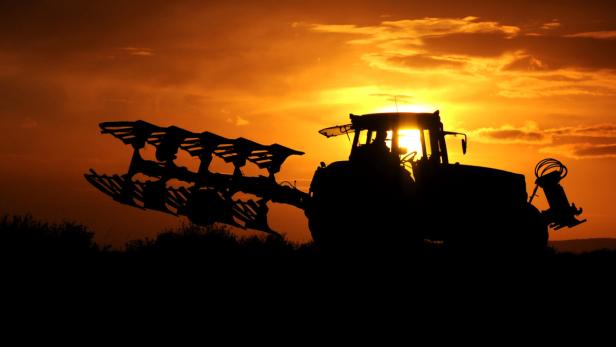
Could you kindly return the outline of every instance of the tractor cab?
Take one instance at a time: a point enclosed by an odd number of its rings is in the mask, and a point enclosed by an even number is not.
[[[361,115],[350,115],[351,124],[349,124],[322,129],[320,133],[327,137],[353,133],[353,141],[349,161],[380,161],[381,157],[386,157],[402,165],[424,162],[447,164],[449,161],[445,139],[446,135],[462,135],[462,151],[466,152],[466,134],[444,131],[438,110],[433,113],[380,113]]]

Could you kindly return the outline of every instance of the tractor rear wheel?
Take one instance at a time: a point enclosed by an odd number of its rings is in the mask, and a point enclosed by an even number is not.
[[[408,230],[409,226],[400,222],[414,211],[409,205],[414,186],[412,178],[399,167],[395,170],[381,172],[347,162],[335,162],[324,168],[319,168],[313,178],[311,186],[311,198],[309,204],[305,210],[311,233],[315,242],[323,251],[334,255],[351,253],[358,256],[389,255],[396,255],[409,250],[407,239],[416,234],[418,230]]]

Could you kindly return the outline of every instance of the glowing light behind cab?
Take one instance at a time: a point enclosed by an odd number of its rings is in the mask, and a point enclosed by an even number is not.
[[[420,134],[418,129],[400,129],[398,135],[399,135],[398,144],[399,148],[406,148],[406,154],[417,150],[417,154],[415,158],[419,159],[424,154],[421,147]],[[378,113],[393,113],[402,112],[425,113],[433,113],[437,109],[431,106],[420,104],[414,104],[412,105],[392,105],[380,108],[373,112]],[[391,139],[391,134],[388,134],[388,138]],[[391,147],[390,143],[387,145]]]
[[[398,148],[406,148],[406,153],[411,153],[409,152],[417,151],[416,159],[418,159],[423,155],[421,146],[420,135],[419,130],[407,129],[403,129],[398,131]],[[404,151],[400,152],[403,153]]]
[[[436,108],[431,106],[419,104],[415,104],[413,105],[397,105],[399,106],[392,105],[380,108],[375,111],[375,113],[390,113],[402,112],[425,113],[431,113],[437,110]]]

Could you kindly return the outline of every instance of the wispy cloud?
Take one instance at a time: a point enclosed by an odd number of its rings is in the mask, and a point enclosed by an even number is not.
[[[364,38],[351,40],[350,43],[359,44],[382,43],[390,42],[393,40],[403,44],[411,42],[420,45],[423,43],[422,39],[428,37],[441,36],[465,33],[500,33],[507,37],[514,37],[520,32],[520,28],[516,26],[503,25],[494,21],[479,21],[477,17],[470,16],[463,18],[437,18],[407,19],[395,21],[383,21],[379,26],[358,26],[350,24],[313,24],[308,26],[314,31],[330,33],[353,34],[367,36]]]
[[[602,71],[579,71],[572,69],[562,69],[555,71],[542,69],[538,67],[534,71],[532,64],[525,73],[518,69],[500,79],[497,83],[498,89],[498,95],[509,98],[539,98],[559,96],[611,96],[616,95],[616,75],[610,72]],[[509,68],[513,67],[509,64]]]
[[[584,32],[564,35],[564,37],[575,38],[589,38],[603,40],[612,40],[616,39],[616,30],[611,30],[613,31],[604,31]]]
[[[551,136],[538,128],[537,123],[529,122],[521,127],[517,127],[510,125],[504,125],[498,128],[487,127],[485,128],[481,128],[470,131],[471,138],[475,141],[486,143],[500,143],[511,144],[515,143],[532,144],[547,144],[552,142]]]
[[[616,144],[611,145],[607,145],[587,143],[583,143],[581,144],[571,144],[552,146],[545,147],[539,150],[540,152],[558,155],[576,159],[585,159],[608,158],[616,158]]]
[[[542,71],[549,70],[548,64],[535,57],[531,55],[522,54],[516,57],[510,62],[503,66],[502,70],[521,71]]]
[[[553,30],[558,28],[562,25],[561,24],[558,19],[553,19],[552,21],[545,23],[541,26],[541,29],[548,30]]]
[[[616,124],[598,124],[594,125],[573,127],[565,127],[548,129],[545,131],[554,136],[583,136],[606,137],[610,137],[616,139]]]
[[[153,49],[149,48],[131,47],[124,47],[121,49],[129,54],[129,55],[136,56],[148,57],[153,55]]]
[[[417,76],[432,76],[433,80],[451,81],[457,79],[483,83],[482,88],[494,90],[494,95],[507,98],[536,98],[570,96],[616,96],[616,75],[610,71],[616,70],[616,60],[610,58],[616,50],[606,46],[605,40],[616,38],[616,31],[601,31],[562,35],[556,35],[551,32],[562,27],[561,22],[557,19],[530,27],[520,27],[470,16],[462,18],[429,18],[383,21],[379,25],[365,26],[350,24],[295,24],[310,28],[312,32],[346,35],[346,43],[364,49],[361,59],[372,68]],[[599,40],[576,40],[580,37],[594,38]],[[559,80],[552,78],[556,75],[561,76]]]
[[[536,123],[528,122],[524,126],[518,127],[507,125],[496,128],[480,128],[468,132],[472,140],[482,143],[517,144],[525,144],[541,146],[539,152],[554,154],[576,159],[591,158],[607,158],[616,157],[616,124],[599,124],[587,126],[575,126],[555,128],[540,129]]]
[[[232,124],[236,126],[244,126],[250,124],[250,122],[246,119],[236,115],[236,116],[232,118],[230,117],[226,119],[226,122]]]

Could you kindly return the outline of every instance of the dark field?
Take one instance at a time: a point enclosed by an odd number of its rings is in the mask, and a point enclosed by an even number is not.
[[[237,237],[221,225],[205,228],[189,225],[173,230],[162,231],[156,238],[130,241],[121,251],[94,242],[94,232],[81,225],[72,223],[49,224],[27,216],[5,216],[0,219],[0,264],[5,291],[4,298],[27,298],[17,303],[33,302],[63,306],[65,302],[85,304],[84,310],[90,312],[101,302],[124,303],[129,310],[136,302],[151,309],[162,303],[173,306],[183,303],[187,309],[197,302],[226,307],[261,305],[259,312],[265,312],[273,306],[283,307],[297,314],[297,303],[312,303],[319,307],[327,302],[341,303],[358,310],[368,303],[376,307],[415,306],[429,296],[438,302],[473,303],[495,297],[502,301],[525,299],[549,302],[557,296],[578,297],[580,288],[590,293],[579,297],[589,299],[601,292],[610,292],[616,266],[616,250],[599,250],[582,253],[558,252],[551,247],[542,257],[529,259],[496,258],[481,256],[461,258],[449,255],[439,244],[427,244],[421,254],[357,254],[350,256],[324,254],[312,244],[296,244],[279,237]]]
[[[324,255],[313,243],[303,244],[290,242],[284,238],[271,235],[244,237],[238,236],[222,225],[203,227],[188,224],[172,230],[163,230],[153,239],[140,239],[127,242],[124,249],[119,250],[106,245],[99,245],[94,240],[94,232],[82,225],[69,222],[51,224],[36,219],[31,216],[12,216],[4,215],[0,220],[0,253],[4,259],[23,261],[37,260],[52,261],[80,261],[112,262],[132,261],[136,262],[159,261],[191,261],[195,262],[222,259],[230,260],[235,259],[279,261],[284,262],[296,260],[318,262],[333,255]],[[553,241],[542,260],[554,261],[593,260],[612,263],[616,261],[616,242],[611,239],[586,239],[587,240]],[[440,244],[427,242],[420,254],[406,254],[388,255],[398,259],[405,257],[418,261],[439,260],[448,259],[449,255]],[[364,254],[361,258],[370,258],[370,254]]]

